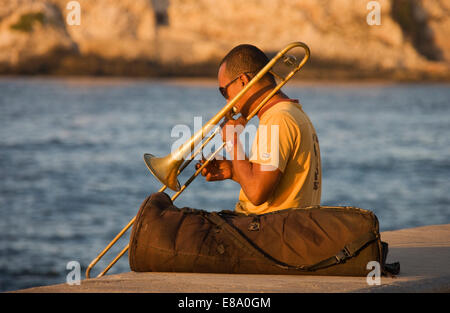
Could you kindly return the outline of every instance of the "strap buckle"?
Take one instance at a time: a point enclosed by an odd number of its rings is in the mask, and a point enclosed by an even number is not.
[[[347,259],[351,257],[351,254],[346,245],[335,257],[337,261],[337,263],[342,263]]]

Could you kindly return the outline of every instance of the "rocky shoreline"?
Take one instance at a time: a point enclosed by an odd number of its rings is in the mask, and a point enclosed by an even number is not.
[[[82,76],[101,77],[160,78],[199,78],[216,79],[217,75],[218,60],[195,64],[176,65],[162,64],[143,59],[134,60],[114,59],[104,59],[96,55],[78,56],[63,56],[55,54],[50,61],[45,58],[35,58],[14,67],[8,67],[0,64],[0,75],[17,76],[33,76],[37,75],[41,76],[84,77]],[[416,82],[450,82],[450,71],[444,71],[432,69],[428,71],[423,70],[417,71],[406,69],[388,69],[372,70],[356,68],[352,65],[338,64],[330,64],[311,61],[292,79],[300,81],[371,81]]]
[[[219,60],[230,48],[241,43],[251,43],[260,47],[270,56],[290,42],[301,40],[310,45],[312,57],[297,78],[309,80],[343,80],[382,79],[398,81],[450,81],[450,3],[443,0],[432,1],[418,0],[380,0],[381,25],[368,25],[366,2],[357,3],[345,0],[334,0],[324,3],[320,0],[295,1],[287,0],[274,2],[270,0],[250,1],[244,6],[237,0],[222,1],[194,0],[185,1],[177,0],[100,0],[96,1],[80,0],[80,25],[70,25],[66,0],[0,0],[0,75],[63,75],[145,77],[215,77]]]

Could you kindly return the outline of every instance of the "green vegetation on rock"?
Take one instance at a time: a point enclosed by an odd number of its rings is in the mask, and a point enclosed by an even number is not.
[[[31,32],[33,28],[33,23],[38,22],[42,24],[44,23],[44,19],[45,17],[43,13],[39,12],[35,13],[31,13],[23,14],[18,22],[10,26],[11,29],[26,32]]]

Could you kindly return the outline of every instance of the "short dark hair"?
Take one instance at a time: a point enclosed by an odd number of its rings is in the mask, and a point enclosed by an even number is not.
[[[225,70],[228,76],[232,78],[236,77],[240,74],[248,72],[255,74],[263,68],[269,61],[268,57],[260,49],[255,46],[248,44],[242,44],[235,47],[230,51],[227,54],[222,60],[219,65],[219,67],[226,62],[226,68]],[[268,73],[263,77],[275,85],[275,80],[272,74]]]

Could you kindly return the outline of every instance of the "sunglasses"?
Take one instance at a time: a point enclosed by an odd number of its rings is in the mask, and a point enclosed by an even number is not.
[[[229,98],[228,92],[227,91],[228,87],[232,84],[238,79],[239,79],[242,74],[247,75],[252,73],[254,72],[246,72],[239,74],[239,75],[224,86],[223,87],[219,87],[219,90],[223,97],[228,100]]]

